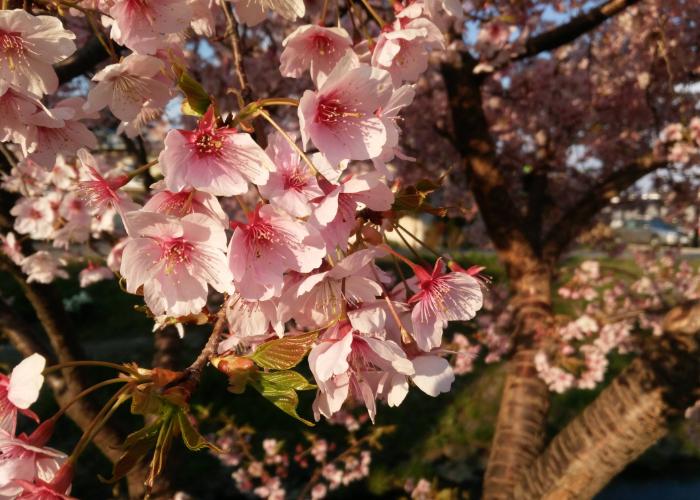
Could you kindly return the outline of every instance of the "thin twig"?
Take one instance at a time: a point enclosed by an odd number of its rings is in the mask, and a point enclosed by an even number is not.
[[[225,300],[217,314],[217,319],[210,336],[203,349],[195,360],[185,371],[187,379],[197,384],[200,380],[201,374],[204,368],[208,363],[211,357],[217,353],[218,346],[222,339],[222,335],[226,320],[226,309],[228,301]]]
[[[238,24],[231,10],[231,3],[223,0],[221,2],[226,19],[227,25],[227,33],[230,33],[230,40],[233,57],[234,66],[240,87],[241,97],[243,104],[250,101],[252,92],[243,63],[243,58],[241,44],[241,40],[238,31]]]

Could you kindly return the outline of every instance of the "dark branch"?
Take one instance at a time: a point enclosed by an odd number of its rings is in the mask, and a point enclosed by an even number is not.
[[[60,84],[63,84],[79,76],[92,71],[101,63],[107,60],[110,56],[96,36],[89,40],[72,55],[68,58],[54,65]],[[115,46],[117,53],[120,53],[121,47]]]
[[[555,261],[572,241],[577,236],[593,222],[595,215],[607,205],[611,199],[632,185],[646,175],[656,170],[667,166],[667,162],[655,159],[650,156],[645,156],[610,174],[599,181],[576,203],[567,210],[549,231],[545,238],[544,245],[544,259],[551,263]]]
[[[531,57],[540,53],[553,50],[571,42],[580,36],[585,34],[626,9],[626,8],[639,2],[641,0],[611,0],[588,12],[575,17],[565,24],[538,35],[531,37],[525,44],[525,50],[514,56],[512,60],[519,60]]]

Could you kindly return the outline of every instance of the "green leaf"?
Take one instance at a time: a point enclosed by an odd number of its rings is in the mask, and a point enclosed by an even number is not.
[[[145,482],[147,493],[149,493],[155,483],[156,478],[162,473],[173,439],[176,415],[177,411],[173,407],[164,414],[162,422],[157,438],[147,477]]]
[[[429,179],[423,179],[418,181],[415,185],[410,185],[405,187],[396,193],[394,202],[392,206],[392,210],[397,211],[420,212],[426,212],[440,217],[444,217],[446,213],[446,209],[439,207],[434,207],[426,201],[429,195],[440,187],[440,183],[434,181]],[[442,183],[442,177],[438,180]]]
[[[298,415],[297,410],[299,402],[296,390],[310,390],[315,388],[314,384],[309,384],[303,376],[296,372],[292,371],[282,371],[269,373],[261,372],[250,384],[264,397],[287,414],[297,419],[308,426],[313,426],[314,424]]]
[[[157,421],[140,429],[128,435],[122,446],[125,450],[114,465],[111,478],[104,481],[111,484],[116,482],[128,474],[148,453],[155,445],[162,425],[162,420],[158,419]]]
[[[267,342],[260,345],[250,357],[257,364],[263,368],[278,370],[287,370],[297,365],[304,357],[313,344],[317,337],[318,332],[311,332],[300,335],[289,336]]]
[[[204,115],[212,102],[210,95],[206,91],[199,82],[198,82],[183,68],[179,68],[180,74],[177,84],[180,89],[186,95],[182,105],[182,112],[187,115],[198,116]]]
[[[215,451],[221,451],[214,445],[205,439],[194,426],[190,420],[189,415],[184,411],[180,411],[177,416],[178,420],[178,424],[182,439],[187,448],[193,451],[198,451],[205,448],[209,448]]]

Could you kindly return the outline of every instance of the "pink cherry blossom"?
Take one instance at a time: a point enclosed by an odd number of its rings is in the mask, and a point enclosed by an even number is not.
[[[389,73],[359,62],[354,52],[347,52],[327,77],[320,82],[317,91],[306,90],[299,103],[298,114],[302,139],[305,149],[310,141],[327,157],[330,163],[334,165],[345,159],[364,160],[378,156],[387,142],[387,133],[384,123],[375,114],[376,110],[384,108],[391,97],[392,88]]]
[[[13,87],[7,82],[0,78],[0,116],[4,117],[0,124],[0,142],[12,142],[19,145],[24,156],[36,148],[36,129],[28,123],[30,116],[40,110],[46,110],[37,98],[26,94]]]
[[[18,412],[38,421],[38,416],[28,409],[38,398],[44,379],[42,373],[45,367],[46,361],[44,357],[36,353],[26,358],[15,367],[9,376],[0,374],[0,429],[11,436],[15,436],[17,415]]]
[[[228,250],[229,265],[238,291],[242,297],[251,300],[264,300],[279,296],[282,291],[284,273],[290,270],[305,273],[311,271],[320,265],[325,253],[323,242],[317,230],[308,224],[292,218],[284,212],[277,211],[270,205],[259,206],[248,215],[248,224],[237,223]]]
[[[268,139],[268,145],[266,152],[278,169],[271,173],[267,183],[260,187],[260,192],[263,197],[269,200],[270,204],[288,212],[291,216],[302,217],[310,215],[311,211],[310,200],[323,196],[315,176],[306,163],[302,161],[300,156],[280,133],[274,133]]]
[[[226,313],[231,335],[220,343],[219,348],[220,353],[233,349],[243,342],[254,342],[262,340],[270,335],[271,331],[280,337],[284,334],[284,326],[279,316],[276,300],[246,300],[236,293],[231,296],[227,305]]]
[[[119,212],[123,219],[126,212],[141,208],[131,200],[129,196],[119,189],[129,182],[130,178],[126,175],[102,177],[96,160],[86,149],[80,149],[77,153],[81,170],[80,175],[81,179],[77,186],[77,194],[95,211],[102,212],[111,206]]]
[[[396,124],[399,118],[399,114],[403,108],[411,104],[415,96],[415,90],[413,86],[409,85],[405,85],[394,90],[390,99],[385,108],[378,111],[377,115],[381,118],[385,126],[387,133],[387,140],[380,155],[372,159],[374,165],[377,170],[388,179],[393,179],[393,173],[387,168],[386,163],[397,156],[405,160],[414,160],[411,158],[407,157],[401,153],[398,147],[399,143],[400,127]]]
[[[94,112],[106,107],[120,120],[128,122],[136,118],[144,106],[163,108],[170,99],[170,88],[158,78],[164,68],[164,63],[156,57],[138,54],[130,54],[119,63],[108,65],[91,79],[99,83],[90,90],[85,107],[87,112]]]
[[[11,231],[4,235],[0,234],[0,252],[2,252],[12,260],[16,265],[20,265],[24,257],[21,246],[14,233]]]
[[[3,180],[1,186],[6,191],[18,193],[24,196],[39,196],[44,193],[49,187],[48,185],[51,179],[51,175],[47,172],[45,168],[28,159],[20,161],[13,166],[9,174],[4,172],[0,174]]]
[[[68,273],[61,267],[67,265],[64,260],[55,256],[51,253],[45,250],[41,250],[24,258],[21,263],[21,269],[28,277],[27,282],[36,282],[46,284],[50,283],[56,278],[68,279]]]
[[[11,215],[15,216],[14,229],[18,234],[26,234],[30,236],[34,239],[48,239],[53,237],[55,233],[54,223],[56,219],[55,205],[58,201],[55,194],[48,194],[50,195],[34,198],[20,198],[13,208],[10,211]]]
[[[376,398],[384,399],[391,407],[401,403],[408,391],[408,376],[414,375],[415,371],[412,364],[398,345],[392,341],[365,336],[353,330],[349,323],[345,322],[331,327],[319,337],[319,341],[312,349],[308,358],[310,367],[319,389],[313,405],[316,420],[322,415],[329,417],[338,411],[349,396],[364,404],[373,422],[376,414]]]
[[[326,27],[315,25],[304,25],[299,27],[288,36],[282,43],[284,49],[280,57],[280,73],[287,77],[298,78],[309,68],[312,80],[316,81],[318,76],[325,78],[345,54],[352,46],[352,40],[346,30],[340,27]]]
[[[417,282],[408,282],[417,293],[409,299],[409,304],[413,305],[411,316],[413,329],[412,333],[418,347],[425,352],[440,346],[443,330],[449,321],[463,321],[472,319],[483,304],[483,294],[479,282],[469,274],[462,272],[444,273],[444,264],[440,258],[436,263],[432,273],[419,266],[413,265],[413,269],[416,274]]]
[[[142,208],[146,211],[156,212],[175,217],[181,217],[193,213],[200,213],[220,222],[224,228],[228,228],[228,217],[222,208],[217,198],[209,193],[188,189],[173,193],[165,189],[162,180],[150,187],[158,189]]]
[[[344,258],[331,268],[305,277],[293,285],[286,287],[280,303],[280,311],[283,322],[293,318],[300,327],[307,328],[325,327],[346,312],[348,306],[353,307],[365,302],[371,302],[383,292],[381,286],[374,281],[372,272],[369,268],[375,258],[383,253],[380,249],[365,249],[356,252]]]
[[[111,26],[110,36],[114,41],[127,47],[140,54],[153,54],[167,42],[167,37],[163,35],[179,33],[187,29],[190,23],[192,11],[188,1],[184,0],[114,0],[109,9],[109,14],[114,20]]]
[[[275,170],[275,166],[264,152],[253,140],[249,134],[238,132],[233,129],[217,127],[213,107],[210,107],[195,131],[171,130],[165,138],[165,149],[160,153],[159,162],[164,171],[166,187],[174,192],[187,188],[193,188],[219,196],[231,196],[245,193],[248,189],[248,182],[263,186],[268,180],[269,172]]]
[[[124,249],[120,269],[121,274],[125,277],[127,291],[135,294],[142,285],[146,304],[155,315],[182,316],[199,313],[206,304],[208,294],[207,283],[220,292],[229,290],[231,279],[225,260],[226,236],[221,224],[202,214],[192,214],[177,218],[151,212],[139,211],[126,214],[132,234]]]
[[[452,368],[446,359],[437,355],[422,355],[412,359],[412,361],[415,372],[410,378],[416,386],[429,396],[435,397],[442,393],[449,392],[455,379],[454,373]]]
[[[237,16],[241,22],[249,26],[257,25],[265,19],[267,10],[273,10],[289,21],[293,21],[298,17],[303,17],[305,13],[305,6],[303,0],[232,0],[235,10]]]
[[[378,212],[389,210],[393,204],[394,196],[391,190],[381,179],[377,172],[371,172],[363,174],[350,175],[341,180],[338,184],[333,184],[323,179],[318,182],[325,194],[319,201],[309,222],[318,227],[330,253],[337,247],[344,251],[348,244],[348,238],[356,223],[356,210],[366,208]]]
[[[29,118],[29,123],[36,127],[37,147],[30,157],[34,161],[46,167],[52,167],[56,160],[57,155],[73,156],[81,146],[93,149],[97,147],[97,141],[95,136],[80,120],[86,118],[83,108],[84,102],[82,98],[73,97],[59,101],[48,113],[41,109]]]
[[[52,65],[66,58],[76,50],[74,42],[75,34],[64,29],[59,18],[51,16],[34,16],[21,9],[0,11],[0,80],[38,97],[55,92],[58,86],[58,79]]]
[[[25,483],[31,484],[36,481],[49,482],[53,480],[67,458],[65,454],[59,451],[45,446],[53,427],[53,422],[47,421],[36,429],[30,436],[23,435],[15,437],[0,430],[0,495],[4,498],[21,498]]]
[[[444,43],[443,36],[438,27],[429,20],[424,18],[409,20],[405,18],[401,18],[382,32],[378,38],[372,54],[371,62],[374,67],[385,69],[391,74],[394,86],[398,87],[403,81],[414,82],[428,68],[429,51],[436,49],[444,49]]]
[[[208,37],[214,36],[216,27],[215,16],[216,10],[217,8],[214,0],[192,0],[190,4],[192,11],[191,27],[196,34]]]
[[[79,276],[79,283],[81,288],[87,287],[97,282],[109,279],[114,279],[114,274],[110,268],[103,266],[88,265],[88,266],[80,271]]]

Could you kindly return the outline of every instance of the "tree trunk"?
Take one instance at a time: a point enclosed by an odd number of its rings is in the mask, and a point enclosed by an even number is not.
[[[527,471],[515,489],[515,498],[528,499],[578,499],[591,498],[628,464],[667,433],[670,422],[682,416],[684,410],[694,403],[700,387],[700,302],[676,308],[667,315],[664,325],[664,335],[659,339],[651,339],[641,355],[601,393],[599,397],[554,438],[545,451]]]
[[[516,309],[514,317],[514,354],[508,363],[507,373],[484,481],[484,499],[512,498],[513,488],[527,468],[535,459],[544,447],[546,414],[549,408],[549,390],[537,373],[534,363],[538,340],[551,326],[552,317],[550,297],[550,273],[544,266],[538,272],[521,276],[513,285],[514,296],[511,300]]]
[[[497,163],[495,146],[489,132],[489,125],[483,110],[481,95],[482,76],[473,73],[476,62],[466,53],[460,58],[443,64],[442,71],[449,97],[454,133],[454,143],[462,155],[464,170],[487,230],[509,277],[515,311],[513,342],[515,351],[509,364],[484,483],[484,497],[490,499],[511,498],[513,489],[520,476],[543,448],[546,417],[549,405],[549,392],[543,381],[539,378],[534,365],[534,356],[537,350],[536,344],[541,335],[548,330],[552,319],[550,294],[551,271],[536,250],[542,234],[525,234],[526,224],[522,213],[511,198],[506,181]]]

